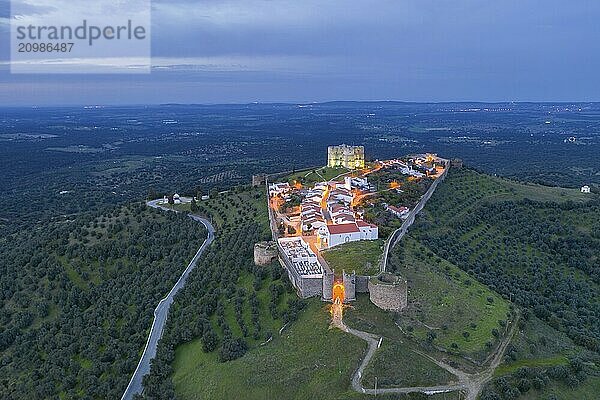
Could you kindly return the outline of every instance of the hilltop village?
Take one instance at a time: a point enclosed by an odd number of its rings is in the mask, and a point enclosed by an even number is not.
[[[254,251],[257,262],[268,262],[276,256],[286,270],[299,296],[303,298],[319,296],[325,301],[349,302],[354,300],[357,292],[369,292],[372,302],[384,309],[399,310],[407,305],[407,289],[405,280],[385,272],[385,265],[380,265],[380,274],[373,276],[358,275],[353,271],[333,271],[322,256],[329,249],[359,241],[372,241],[384,236],[388,241],[395,240],[398,232],[406,230],[433,190],[435,180],[444,177],[450,162],[433,154],[421,154],[383,161],[365,162],[364,146],[329,146],[327,167],[317,170],[307,171],[280,178],[267,184],[270,220],[274,243],[258,243]]]

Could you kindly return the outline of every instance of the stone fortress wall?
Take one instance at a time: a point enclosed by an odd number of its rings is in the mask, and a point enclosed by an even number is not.
[[[322,284],[322,288],[321,299],[324,301],[328,301],[328,302],[332,301],[333,293],[333,286],[334,284],[335,276],[334,272],[325,272],[323,276]]]
[[[324,271],[322,277],[307,277],[299,275],[292,266],[291,260],[287,259],[277,240],[278,236],[273,210],[268,206],[269,216],[269,222],[273,239],[273,242],[256,243],[254,251],[255,262],[259,265],[267,264],[278,258],[281,265],[285,269],[292,284],[296,289],[299,297],[305,298],[320,296],[323,301],[332,301],[333,287],[335,280],[334,272]],[[398,277],[398,282],[391,284],[378,284],[374,281],[379,277],[362,276],[343,272],[342,276],[345,292],[345,301],[354,301],[357,293],[370,293],[370,300],[377,306],[386,310],[399,311],[407,307],[407,284],[405,279]],[[339,146],[328,150],[328,159],[334,164],[349,164],[348,168],[364,167],[364,146]],[[264,181],[267,198],[268,198],[268,181],[269,177],[286,176],[289,172],[270,175],[260,175],[253,177],[252,186],[260,186]],[[344,156],[344,151],[338,147],[346,147]],[[352,149],[349,153],[348,148]]]
[[[369,291],[368,284],[370,277],[370,276],[357,275],[355,281],[355,289],[356,293],[366,293]]]
[[[356,301],[355,280],[356,280],[354,272],[349,274],[344,271],[342,273],[342,282],[344,286],[344,293],[345,295],[344,302]]]

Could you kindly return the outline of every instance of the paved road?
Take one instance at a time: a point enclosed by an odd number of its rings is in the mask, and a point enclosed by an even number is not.
[[[144,376],[150,372],[150,365],[156,354],[158,342],[162,336],[169,310],[175,295],[184,285],[190,272],[195,268],[199,259],[207,247],[211,244],[214,239],[215,229],[209,221],[201,217],[194,215],[190,215],[190,218],[203,224],[207,230],[207,237],[183,273],[165,298],[160,301],[154,312],[154,319],[146,345],[137,367],[121,399],[124,400],[130,400],[137,394],[141,393],[143,389],[142,382]],[[160,206],[157,199],[146,204],[151,207],[170,211],[174,210]]]
[[[390,250],[400,241],[407,232],[409,228],[414,222],[417,215],[423,208],[434,192],[440,182],[444,180],[450,167],[450,162],[447,160],[444,172],[435,180],[425,194],[423,195],[418,203],[409,214],[407,218],[400,227],[390,235],[389,239],[386,241],[382,261],[380,268],[380,272],[385,272],[387,269],[387,264]]]

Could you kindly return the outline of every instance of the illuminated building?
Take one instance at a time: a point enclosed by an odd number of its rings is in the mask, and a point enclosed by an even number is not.
[[[364,146],[350,146],[344,144],[337,146],[328,146],[328,167],[344,167],[350,169],[361,169],[365,167],[364,154]]]
[[[376,225],[370,224],[359,219],[357,222],[345,223],[337,225],[327,225],[319,228],[317,235],[317,242],[320,248],[330,248],[345,243],[363,240],[374,240],[378,239],[378,228]]]

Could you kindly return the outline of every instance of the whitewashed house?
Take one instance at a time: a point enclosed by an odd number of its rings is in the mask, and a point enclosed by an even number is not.
[[[285,182],[280,182],[278,183],[273,183],[269,185],[269,195],[272,197],[279,195],[281,195],[287,193],[291,190],[289,183]]]
[[[410,212],[409,208],[407,207],[402,206],[400,207],[396,207],[392,205],[387,205],[386,208],[387,210],[397,217],[403,219],[407,218]]]
[[[317,243],[320,248],[331,248],[341,244],[346,243],[363,240],[374,240],[378,239],[378,228],[376,225],[370,224],[364,221],[359,221],[352,223],[339,224],[333,225],[329,225],[319,228],[317,235]]]

